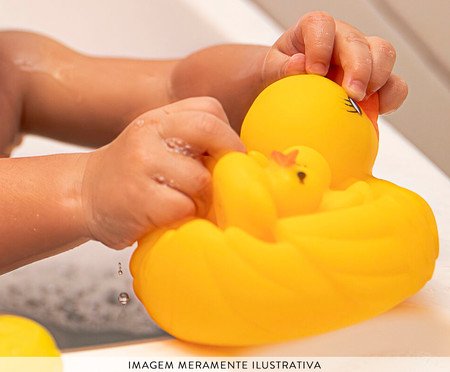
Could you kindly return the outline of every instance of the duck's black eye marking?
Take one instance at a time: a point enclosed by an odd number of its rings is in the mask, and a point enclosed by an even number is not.
[[[302,184],[304,183],[304,179],[306,178],[306,174],[305,173],[300,171],[300,172],[297,173],[297,175],[299,179]]]
[[[345,99],[345,105],[352,109],[348,109],[347,112],[356,113],[357,113],[360,115],[362,115],[362,111],[361,109],[358,105],[352,98],[348,97],[349,98]]]

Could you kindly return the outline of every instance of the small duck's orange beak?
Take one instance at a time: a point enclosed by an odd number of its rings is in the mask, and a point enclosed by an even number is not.
[[[285,167],[289,167],[295,165],[296,161],[296,158],[298,154],[298,150],[294,150],[287,154],[277,151],[273,151],[271,154],[272,159],[278,164],[281,166]]]

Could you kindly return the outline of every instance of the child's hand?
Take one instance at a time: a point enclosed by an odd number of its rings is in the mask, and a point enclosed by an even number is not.
[[[239,131],[246,113],[257,96],[266,86],[284,77],[296,74],[313,73],[327,76],[341,83],[351,98],[359,101],[375,92],[379,92],[380,114],[390,113],[398,108],[406,98],[408,89],[406,83],[392,72],[396,56],[395,50],[389,42],[378,37],[368,37],[350,25],[333,19],[330,15],[322,12],[311,12],[303,16],[296,25],[284,33],[272,47],[252,45],[222,45],[208,48],[195,53],[175,64],[170,77],[171,99],[177,99],[205,95],[217,98],[222,104],[233,127]]]
[[[187,99],[143,114],[134,120],[117,139],[110,144],[90,154],[86,167],[82,195],[87,227],[92,237],[113,248],[123,248],[130,245],[152,229],[204,212],[210,184],[210,174],[202,162],[202,156],[206,154],[216,158],[229,151],[245,151],[244,146],[237,135],[228,124],[228,120],[220,104],[214,98],[205,97]]]
[[[401,105],[407,95],[407,84],[392,72],[396,56],[395,50],[389,42],[381,38],[372,36],[366,36],[351,25],[335,20],[329,15],[323,12],[311,12],[304,15],[297,24],[282,35],[267,54],[263,69],[263,82],[267,85],[283,77],[296,74],[311,73],[326,76],[332,66],[344,70],[342,85],[350,96],[359,101],[377,91],[379,92],[381,114],[394,111]]]

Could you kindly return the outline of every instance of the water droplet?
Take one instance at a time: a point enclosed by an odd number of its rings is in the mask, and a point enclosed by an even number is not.
[[[119,276],[123,274],[122,267],[121,263],[119,261],[118,266],[118,274]]]
[[[130,298],[128,294],[129,293],[123,292],[119,294],[118,299],[119,303],[122,305],[126,305],[130,302]]]

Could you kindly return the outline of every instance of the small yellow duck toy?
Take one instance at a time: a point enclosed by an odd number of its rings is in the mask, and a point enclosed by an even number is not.
[[[25,371],[42,372],[62,372],[63,370],[61,355],[51,334],[41,325],[29,319],[13,315],[4,314],[0,316],[0,371],[9,372],[21,372]]]
[[[193,219],[176,228],[161,229],[142,239],[130,263],[136,293],[154,320],[166,331],[180,339],[203,344],[237,346],[276,342],[330,331],[373,317],[395,306],[416,292],[431,278],[438,253],[438,235],[433,213],[425,201],[414,193],[391,183],[373,177],[371,173],[378,147],[378,132],[373,112],[365,113],[338,84],[320,76],[300,75],[283,79],[267,87],[254,102],[244,121],[241,136],[248,150],[248,154],[232,153],[222,156],[213,169],[213,206],[207,219]]]
[[[5,314],[0,316],[0,357],[39,357],[43,356],[48,357],[59,357],[60,353],[52,336],[44,327],[32,320],[18,316]]]

